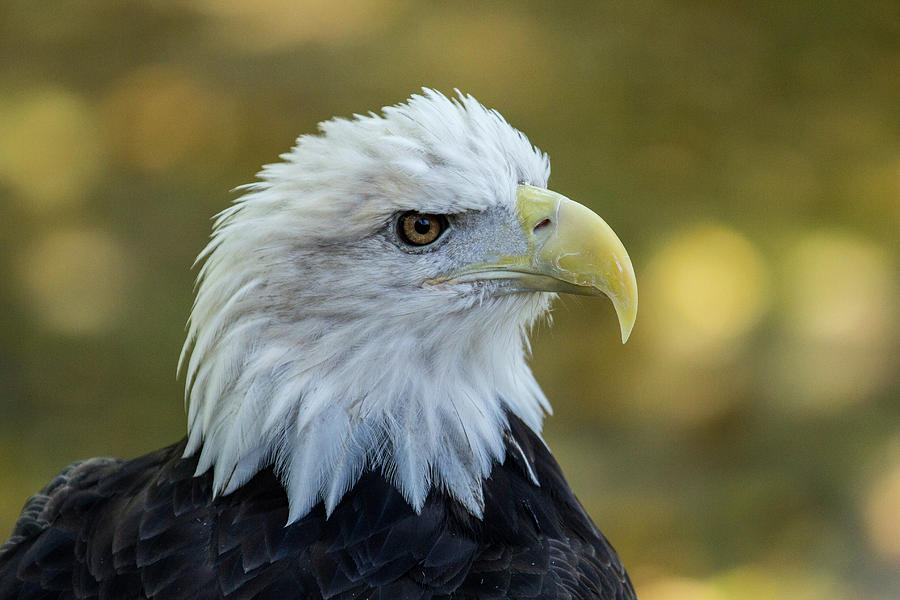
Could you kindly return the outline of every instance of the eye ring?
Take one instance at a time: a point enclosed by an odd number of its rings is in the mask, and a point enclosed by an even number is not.
[[[411,211],[400,216],[397,225],[397,232],[402,241],[413,246],[424,246],[435,242],[447,228],[448,222],[446,217],[442,215],[415,212]]]

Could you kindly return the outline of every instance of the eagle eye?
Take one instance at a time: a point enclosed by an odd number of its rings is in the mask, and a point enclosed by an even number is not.
[[[422,246],[430,244],[437,240],[447,228],[447,220],[445,216],[441,215],[412,212],[408,212],[400,216],[398,223],[398,234],[403,241],[414,246]]]

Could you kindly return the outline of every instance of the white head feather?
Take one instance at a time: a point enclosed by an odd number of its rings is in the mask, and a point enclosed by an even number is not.
[[[403,211],[478,216],[482,223],[514,216],[517,184],[546,186],[550,161],[496,112],[486,109],[469,95],[452,100],[427,88],[422,95],[373,115],[323,122],[318,135],[302,136],[281,163],[266,166],[240,199],[216,218],[212,240],[197,260],[204,261],[182,357],[189,405],[189,440],[185,455],[199,454],[198,474],[213,468],[215,493],[227,493],[240,487],[262,468],[273,464],[286,489],[292,522],[323,500],[329,513],[365,469],[381,469],[417,511],[434,487],[449,493],[476,515],[482,515],[482,482],[496,462],[503,462],[507,410],[539,433],[547,403],[526,362],[528,327],[548,309],[551,293],[501,294],[492,285],[423,286],[423,281],[471,259],[485,241],[476,232],[422,253],[397,243],[395,220]]]

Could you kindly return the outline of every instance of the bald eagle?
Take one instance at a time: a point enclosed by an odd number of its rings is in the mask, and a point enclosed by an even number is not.
[[[180,365],[186,380],[188,435],[181,442],[136,459],[96,458],[72,464],[27,502],[10,538],[0,549],[0,599],[203,599],[220,598],[337,599],[634,599],[634,590],[617,555],[577,501],[541,436],[542,418],[550,408],[527,363],[528,331],[559,292],[610,297],[626,341],[638,310],[636,282],[628,253],[608,225],[589,209],[547,189],[550,160],[498,114],[466,95],[450,98],[429,89],[379,113],[323,122],[317,135],[303,135],[279,163],[266,166],[238,200],[216,218],[211,239],[198,258],[202,266]]]

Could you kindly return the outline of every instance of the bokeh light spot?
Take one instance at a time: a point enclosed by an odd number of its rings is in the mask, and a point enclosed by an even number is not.
[[[80,97],[71,92],[59,89],[47,89],[25,97],[0,112],[0,179],[10,185],[20,198],[25,209],[37,213],[44,213],[82,202],[92,190],[103,169],[103,148],[92,110]]]
[[[187,160],[196,167],[198,162],[214,161],[227,154],[236,146],[235,107],[228,97],[214,92],[179,70],[163,66],[153,66],[136,71],[116,82],[105,98],[104,111],[109,137],[121,160],[146,170],[161,170],[170,168]]]
[[[863,514],[869,541],[878,556],[885,561],[900,569],[900,451],[893,463],[870,488],[866,494]]]
[[[258,0],[254,3],[240,0],[191,0],[186,4],[196,11],[219,21],[218,40],[247,51],[258,52],[273,51],[284,47],[306,42],[336,42],[363,37],[374,34],[395,15],[403,10],[406,3],[386,0],[355,0],[340,2],[329,0]]]
[[[761,254],[749,240],[734,230],[722,226],[702,225],[679,233],[659,250],[646,270],[647,292],[642,295],[642,308],[658,338],[657,342],[661,349],[678,357],[713,363],[729,356],[737,339],[749,332],[762,318],[768,305],[769,275],[767,266]]]
[[[810,340],[844,343],[863,342],[887,335],[892,327],[892,275],[885,252],[869,242],[853,235],[839,232],[818,232],[802,236],[785,257],[783,274],[786,292],[785,323],[790,330]]]
[[[51,233],[39,241],[21,260],[20,273],[25,299],[40,321],[47,329],[64,334],[88,334],[99,333],[112,327],[120,316],[129,273],[128,261],[121,245],[104,232],[84,230],[70,230]]]
[[[781,276],[784,297],[782,339],[769,357],[771,373],[768,379],[771,400],[784,409],[805,412],[836,411],[871,398],[888,384],[896,371],[897,288],[889,258],[882,249],[868,241],[848,233],[819,231],[801,236],[785,254]]]
[[[699,580],[682,577],[672,577],[660,579],[638,589],[641,600],[726,600],[726,596],[719,592],[713,585]]]

